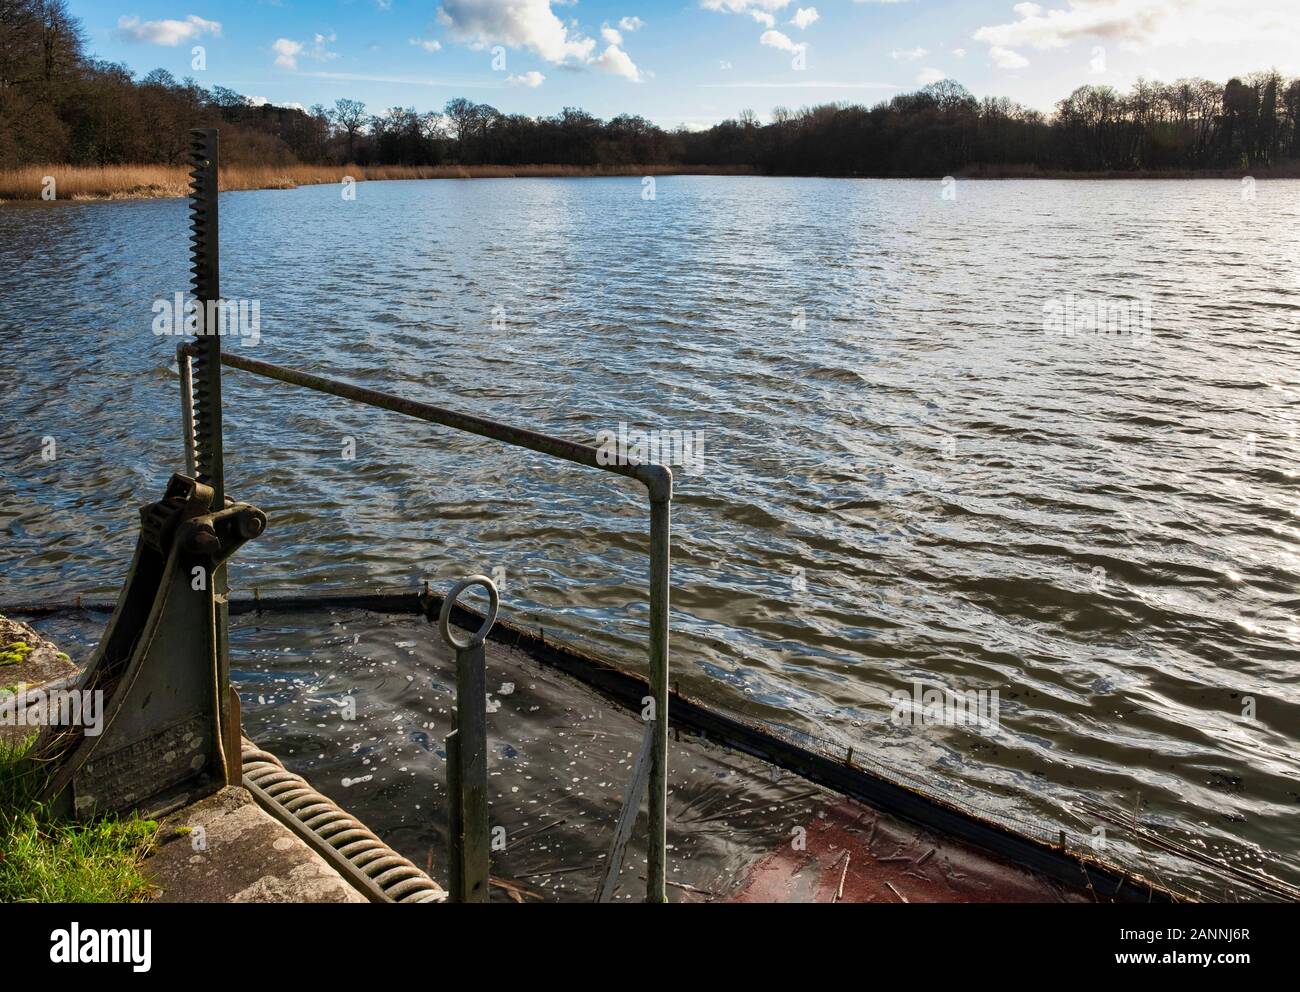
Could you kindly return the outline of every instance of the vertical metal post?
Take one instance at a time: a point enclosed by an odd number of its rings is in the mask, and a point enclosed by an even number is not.
[[[177,360],[180,379],[182,428],[185,462],[185,474],[191,478],[195,477],[197,470],[196,461],[193,393],[192,364],[188,344],[182,344],[177,346]]]
[[[459,797],[462,849],[461,892],[453,895],[463,902],[488,902],[489,851],[490,841],[487,797],[488,777],[486,737],[486,683],[484,647],[481,643],[456,650],[457,720],[456,734],[458,741],[457,753],[459,760]]]
[[[474,576],[459,583],[444,600],[438,625],[444,640],[456,651],[456,728],[446,739],[448,760],[449,830],[451,841],[450,896],[453,902],[487,902],[489,897],[490,829],[488,814],[488,771],[487,758],[485,637],[494,623],[499,603],[497,591],[490,578]],[[488,591],[491,605],[488,617],[482,628],[467,641],[458,640],[451,632],[449,620],[456,599],[466,588],[480,584]]]
[[[458,728],[446,736],[445,741],[447,760],[448,818],[449,851],[448,856],[449,874],[448,891],[451,902],[465,902],[464,867],[465,856],[464,849],[463,797],[461,775],[462,761]]]
[[[649,655],[651,692],[654,702],[654,726],[648,806],[649,818],[647,887],[646,902],[666,903],[666,823],[669,702],[669,612],[671,501],[670,497],[651,500],[650,631]]]

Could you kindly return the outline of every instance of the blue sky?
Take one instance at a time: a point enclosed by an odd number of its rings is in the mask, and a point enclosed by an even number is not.
[[[1218,80],[1267,67],[1300,75],[1300,0],[1045,0],[1033,4],[998,0],[424,0],[70,0],[97,57],[125,63],[141,74],[157,67],[279,104],[331,104],[341,96],[362,100],[373,113],[397,105],[434,110],[456,95],[491,104],[503,111],[542,115],[575,105],[603,117],[631,111],[665,126],[703,127],[749,108],[766,119],[773,107],[839,101],[872,103],[944,76],[958,80],[978,96],[999,94],[1046,111],[1078,85],[1101,82],[1125,88],[1140,76],[1168,79],[1197,74]],[[206,69],[192,68],[195,45],[205,48]]]

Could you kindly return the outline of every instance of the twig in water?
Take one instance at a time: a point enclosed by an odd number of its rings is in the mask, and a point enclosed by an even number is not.
[[[506,846],[505,851],[508,851],[520,843],[522,840],[530,838],[547,830],[553,827],[566,823],[568,819],[560,818],[526,832],[518,835]]]
[[[836,894],[832,902],[838,902],[842,899],[846,877],[852,855],[846,850],[844,858],[844,864]]]
[[[505,890],[516,903],[523,903],[523,897],[530,897],[540,901],[544,898],[539,894],[507,880],[494,877],[489,878],[490,885]]]
[[[718,898],[718,894],[713,892],[684,883],[677,882],[669,880],[665,880],[666,885],[686,891],[707,896],[711,898]],[[643,882],[647,877],[641,874],[639,877]]]
[[[525,878],[542,877],[573,872],[590,870],[595,869],[598,865],[592,864],[591,865],[552,869],[516,875],[516,877],[521,879]]]

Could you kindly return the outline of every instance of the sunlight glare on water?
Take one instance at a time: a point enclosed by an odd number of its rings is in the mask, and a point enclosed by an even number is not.
[[[1293,858],[1269,863],[1293,881],[1300,745],[1296,499],[1300,181],[1263,182],[1247,204],[1232,181],[959,181],[952,201],[932,182],[662,176],[650,202],[637,179],[435,181],[363,184],[350,204],[332,187],[226,194],[222,200],[223,293],[261,302],[261,342],[233,346],[244,354],[595,444],[601,430],[699,431],[700,471],[678,471],[674,516],[673,667],[684,691],[752,717],[781,723],[940,782],[957,798],[1078,825],[1080,796],[1144,813],[1169,829]],[[638,667],[644,658],[647,517],[638,486],[427,425],[229,372],[225,378],[227,490],[270,514],[268,532],[241,551],[230,574],[235,592],[324,592],[452,580],[475,571],[503,574],[503,613]],[[185,204],[159,201],[0,208],[0,470],[0,603],[113,594],[130,560],[139,510],[180,466],[175,339],[153,335],[151,304],[187,287]],[[891,722],[890,695],[919,681],[1002,694],[998,733]],[[1150,309],[1150,338],[1047,333],[1044,310],[1071,301]],[[41,460],[42,438],[57,439],[58,457]],[[244,665],[263,658],[244,634]]]

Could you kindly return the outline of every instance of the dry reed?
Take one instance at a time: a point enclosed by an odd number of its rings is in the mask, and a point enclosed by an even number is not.
[[[323,166],[301,165],[277,166],[236,166],[221,168],[220,181],[222,190],[291,189],[298,186],[340,183],[348,175],[359,181],[433,179],[585,177],[684,174],[745,174],[747,169],[630,165],[626,166],[584,167],[554,165],[490,166]],[[98,167],[68,166],[33,166],[0,170],[0,200],[40,200],[48,185],[47,176],[54,179],[53,189],[56,200],[104,200],[182,197],[188,193],[188,167],[144,164]]]

